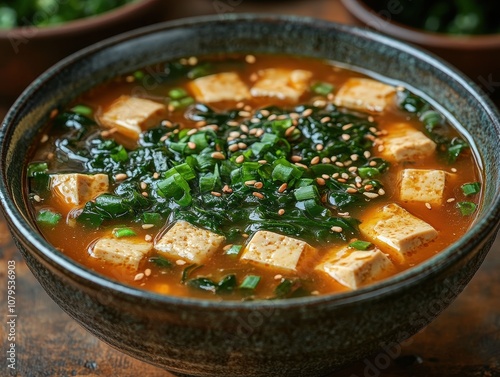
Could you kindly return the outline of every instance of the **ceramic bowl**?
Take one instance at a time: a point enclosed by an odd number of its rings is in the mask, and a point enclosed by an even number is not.
[[[165,2],[161,0],[141,0],[92,17],[75,20],[59,25],[40,28],[34,27],[21,27],[8,30],[0,30],[0,83],[0,97],[9,100],[14,100],[26,87],[30,83],[46,69],[68,55],[86,46],[99,41],[107,37],[162,20],[164,13]],[[40,13],[37,17],[44,17],[46,14]]]
[[[390,350],[425,326],[454,300],[479,268],[498,230],[500,209],[500,131],[499,116],[489,99],[466,78],[448,65],[398,41],[360,29],[313,19],[280,16],[232,15],[225,18],[208,17],[176,21],[142,29],[97,44],[66,59],[39,77],[19,98],[6,117],[0,136],[0,154],[1,166],[0,197],[12,234],[30,269],[51,297],[72,317],[95,336],[127,354],[179,374],[194,376],[321,376],[379,349]],[[248,302],[228,302],[172,297],[139,290],[113,281],[83,267],[56,250],[38,232],[26,198],[24,169],[27,158],[26,151],[40,133],[51,112],[92,87],[117,75],[132,71],[146,65],[186,56],[209,54],[218,52],[243,52],[293,54],[333,60],[402,81],[460,122],[469,134],[484,171],[484,198],[477,220],[464,237],[438,255],[416,267],[382,282],[349,293],[284,300]]]
[[[421,46],[450,62],[472,78],[490,95],[500,99],[500,34],[477,35],[471,36],[460,36],[429,32],[411,27],[394,21],[394,16],[403,10],[401,2],[382,2],[375,0],[341,0],[343,4],[354,17],[359,24],[371,29],[387,34],[392,37]]]

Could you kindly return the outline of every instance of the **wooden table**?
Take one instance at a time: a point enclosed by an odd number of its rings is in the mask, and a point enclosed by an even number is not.
[[[2,314],[0,376],[7,375],[6,362],[6,275],[8,261],[13,260],[17,261],[17,310],[19,314],[17,326],[17,376],[70,376],[173,377],[169,373],[124,355],[101,342],[81,328],[49,298],[24,264],[7,231],[4,220],[0,217],[0,279],[3,283],[0,295],[0,310]],[[457,300],[423,331],[409,340],[401,350],[401,354],[386,367],[376,370],[372,367],[378,360],[376,354],[339,372],[334,376],[424,376],[428,377],[437,376],[500,376],[500,237],[497,238],[492,250],[476,276]],[[346,23],[353,22],[336,0],[239,1],[183,0],[166,7],[165,19],[220,12],[260,12],[308,15]],[[0,103],[0,119],[5,113],[8,103]],[[221,10],[220,4],[227,4]]]

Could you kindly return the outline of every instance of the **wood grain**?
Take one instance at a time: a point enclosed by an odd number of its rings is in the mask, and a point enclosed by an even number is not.
[[[400,348],[379,352],[340,371],[335,376],[401,377],[406,376],[426,377],[443,376],[500,376],[500,263],[500,238],[498,236],[493,248],[478,273],[459,298],[430,325]],[[23,262],[8,233],[4,220],[0,216],[0,279],[2,286],[0,297],[0,310],[3,325],[0,329],[2,352],[0,363],[0,376],[7,375],[5,354],[6,348],[6,324],[3,318],[7,308],[5,292],[7,261],[14,259],[17,263],[17,310],[19,314],[17,330],[17,376],[110,376],[133,377],[139,376],[172,377],[169,373],[124,355],[98,340],[82,328],[58,307],[45,293]],[[239,5],[224,8],[223,12],[259,12],[306,15],[347,23],[352,21],[338,1],[326,0],[260,1],[242,0]],[[182,0],[165,6],[165,19],[222,12],[216,1],[208,0]],[[0,119],[4,115],[8,104],[0,101]],[[237,5],[237,1],[221,1]]]

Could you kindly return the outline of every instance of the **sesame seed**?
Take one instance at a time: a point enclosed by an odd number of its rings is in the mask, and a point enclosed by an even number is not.
[[[165,135],[161,137],[160,140],[162,142],[163,142],[168,139],[169,135]]]
[[[141,192],[141,194],[143,197],[147,197],[150,195],[146,192]]]
[[[316,150],[318,151],[322,151],[324,149],[324,145],[322,144],[317,144],[316,146]]]
[[[260,189],[264,187],[262,186],[264,186],[262,182],[256,182],[254,185],[254,186],[256,189]]]
[[[371,199],[377,198],[379,195],[377,193],[365,192],[362,194]]]
[[[220,144],[216,144],[215,147],[216,151],[220,152],[222,150]]]
[[[228,244],[223,247],[223,251],[226,251],[230,249],[233,245],[234,244]]]
[[[451,171],[454,173],[458,172],[457,171],[457,169],[455,168],[451,168]]]
[[[381,188],[381,189],[378,190],[378,194],[381,196],[385,195],[385,190]]]
[[[244,107],[245,106],[244,102],[239,102],[235,105],[237,106],[235,107],[239,109]]]
[[[187,261],[181,260],[180,259],[175,261],[176,265],[180,265],[178,266],[184,265],[188,262],[185,262]]]
[[[320,292],[316,290],[315,290],[311,292],[310,291],[311,295],[312,295],[316,296],[320,294]]]
[[[310,116],[313,112],[313,110],[311,109],[307,109],[303,111],[302,114],[303,117],[307,117]]]
[[[245,185],[247,186],[251,186],[256,185],[254,184],[258,181],[254,180],[247,180],[249,181],[245,181]]]
[[[116,182],[117,181],[122,181],[128,178],[128,175],[124,173],[120,173],[114,176]]]
[[[296,162],[295,165],[302,168],[307,169],[308,169],[308,166],[298,162]]]
[[[175,111],[175,107],[171,104],[169,104],[168,107],[167,106],[169,112],[173,112]]]
[[[225,158],[225,156],[220,152],[213,152],[211,155],[211,157],[215,159],[224,160]]]
[[[432,208],[431,204],[427,202],[426,201],[425,205],[427,209],[431,210]]]
[[[247,63],[252,64],[256,62],[256,57],[253,55],[246,55],[245,60]]]
[[[339,213],[341,212],[337,213],[338,215],[342,217],[346,217],[350,216],[350,213],[349,212]]]
[[[285,210],[283,209],[279,209],[278,213],[281,217],[285,212]]]
[[[50,114],[50,118],[52,119],[56,117],[59,112],[58,109],[53,109]]]
[[[187,144],[189,148],[193,150],[196,149],[197,146],[196,145],[194,142],[188,142],[188,144]]]
[[[259,199],[264,199],[264,195],[261,193],[257,192],[253,192],[252,194]]]
[[[374,120],[375,120],[373,116],[370,116],[367,118],[369,122],[374,122]]]
[[[212,191],[211,194],[212,195],[216,197],[221,197],[222,195],[222,194],[218,192]]]
[[[284,277],[280,274],[278,274],[274,276],[274,279],[276,280],[280,280]]]
[[[268,163],[267,162],[267,160],[258,160],[258,163],[263,165],[264,164]]]
[[[287,137],[291,135],[295,130],[297,128],[294,126],[292,126],[288,128],[285,132],[285,136]]]
[[[357,161],[359,157],[357,154],[352,154],[350,157],[352,161]]]
[[[293,112],[289,114],[289,117],[292,119],[296,120],[301,116],[298,113],[294,112]],[[280,115],[285,118],[282,119],[287,119],[287,116],[285,115]]]
[[[135,77],[130,75],[126,77],[125,80],[127,83],[131,83],[135,81]]]
[[[250,236],[246,233],[242,233],[242,237],[247,238]]]
[[[247,127],[245,124],[242,124],[240,128],[244,133],[248,133],[249,131],[248,125]]]
[[[147,184],[144,182],[142,182],[141,181],[140,186],[142,190],[146,190],[147,188]]]
[[[276,114],[272,114],[268,117],[268,121],[272,121],[276,119],[277,117],[277,115]]]
[[[232,193],[233,191],[227,184],[223,187],[222,191],[225,193]]]
[[[355,166],[351,166],[353,167],[349,167],[348,171],[349,169],[349,171],[354,173],[355,172],[356,172],[358,168]]]
[[[197,133],[199,131],[196,129],[190,129],[187,133],[188,136],[191,136]]]
[[[367,185],[365,185],[364,188],[366,191],[369,191],[373,189],[373,185],[369,184]]]
[[[373,167],[377,165],[376,161],[370,161],[369,166]]]
[[[344,167],[344,163],[340,162],[336,161],[338,162],[335,162],[335,165],[340,167]]]
[[[36,202],[41,202],[41,197],[38,195],[34,195],[33,198]]]
[[[239,150],[239,148],[238,144],[233,144],[229,146],[228,149],[231,152],[235,152]]]
[[[342,128],[342,130],[346,130],[350,129],[353,125],[351,122],[350,124],[344,125]]]
[[[151,269],[148,268],[147,270],[146,268],[144,272],[145,276],[150,276],[152,272]]]
[[[331,162],[333,162],[337,161],[337,157],[335,156],[333,156],[329,159],[331,159]]]
[[[327,102],[323,100],[319,99],[313,102],[313,106],[320,108],[322,108],[326,106]]]
[[[333,101],[334,97],[334,94],[333,93],[329,93],[327,96],[327,98],[329,101]]]
[[[238,156],[235,160],[236,163],[240,164],[244,162],[245,161],[245,157],[243,155],[239,155],[241,156]]]
[[[236,131],[231,131],[229,134],[229,136],[234,137],[236,138],[240,136],[240,132]]]
[[[405,89],[405,87],[400,85],[399,84],[396,88],[397,91],[404,91]]]
[[[327,157],[323,157],[325,158],[321,158],[323,159],[321,160],[323,164],[327,164],[331,163],[331,159]]]
[[[316,178],[316,183],[317,181],[318,185],[323,186],[326,184],[325,179],[321,178]]]
[[[351,193],[351,194],[359,192],[355,189],[350,187],[346,190],[347,193]]]
[[[149,242],[153,240],[151,239],[153,239],[151,235],[147,234],[144,238],[146,242]]]
[[[196,65],[198,63],[198,59],[195,57],[190,57],[188,60],[188,64],[192,66]]]
[[[263,117],[267,117],[271,114],[270,113],[268,110],[264,109],[259,111]]]
[[[229,121],[228,120],[227,125],[232,127],[236,127],[240,125],[240,123],[236,121]]]
[[[326,180],[330,179],[330,176],[326,174],[322,174],[322,178]]]
[[[207,122],[205,121],[199,121],[195,124],[197,128],[199,128],[203,127],[207,125]]]
[[[369,151],[365,151],[364,153],[364,157],[366,158],[370,158],[371,157],[371,153]]]
[[[50,152],[47,154],[47,159],[50,160],[52,160],[54,157],[54,153]]]
[[[319,163],[320,162],[320,158],[321,157],[318,156],[314,157],[311,161],[311,165],[315,165]]]
[[[260,137],[266,132],[262,129],[258,129],[255,135],[256,137]]]
[[[284,183],[279,187],[278,191],[279,193],[283,193],[287,188],[288,187],[287,183]]]
[[[153,174],[153,178],[156,179],[158,179],[160,175],[158,175],[160,174],[156,172]]]
[[[302,158],[301,156],[300,156],[295,155],[291,156],[291,161],[294,162],[299,162],[303,159]]]
[[[340,174],[338,173],[334,173],[333,175],[332,173],[332,178],[336,178],[340,176]]]
[[[328,122],[332,119],[329,117],[323,117],[320,121],[320,123],[324,123],[323,124]]]
[[[240,142],[239,144],[238,142],[238,147],[241,149],[246,149],[248,147],[247,144],[246,144],[242,142]]]
[[[378,152],[380,152],[384,151],[385,148],[384,145],[379,145],[378,148]]]
[[[251,113],[247,111],[243,111],[245,110],[241,111],[237,114],[241,117],[250,117],[251,115]]]
[[[135,274],[134,281],[138,281],[144,278],[144,273],[138,273],[136,276]]]
[[[46,134],[44,134],[41,139],[40,142],[43,143],[47,142],[49,140],[49,136]]]
[[[142,229],[146,229],[144,230],[150,229],[154,227],[154,224],[143,224],[142,227]]]
[[[335,226],[331,227],[331,229],[333,232],[340,233],[343,231],[343,228],[339,226]]]
[[[167,127],[167,128],[171,128],[175,126],[174,125],[171,121],[167,120],[163,120],[161,123],[161,125]]]
[[[351,138],[349,134],[342,134],[341,137],[344,141],[347,141]]]

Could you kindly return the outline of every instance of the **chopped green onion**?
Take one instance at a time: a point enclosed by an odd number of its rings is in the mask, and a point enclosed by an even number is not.
[[[125,149],[122,145],[120,145],[112,151],[114,152],[110,154],[110,157],[116,162],[122,162],[127,160],[128,159],[128,155]]]
[[[319,95],[326,96],[331,93],[334,89],[334,86],[328,83],[324,82],[316,82],[318,83],[314,83],[311,87],[311,90],[315,93]]]
[[[299,201],[311,199],[318,199],[319,195],[317,187],[312,185],[301,187],[294,191],[294,195],[297,201]]]
[[[113,231],[113,233],[114,237],[119,238],[126,237],[130,237],[137,236],[137,235],[134,230],[133,230],[130,228],[115,228]]]
[[[256,288],[261,279],[261,277],[260,276],[252,275],[247,275],[242,282],[239,287],[241,289],[248,289],[252,290]]]
[[[162,214],[151,212],[144,212],[142,218],[144,224],[152,224],[157,226],[162,224],[163,222],[163,217],[160,215]]]
[[[372,247],[372,243],[366,241],[356,240],[356,241],[349,243],[349,246],[358,250],[362,250],[364,251],[369,249]]]
[[[38,162],[36,163],[29,163],[27,171],[28,177],[32,178],[33,177],[40,173],[46,173],[48,170],[48,164],[44,162]]]
[[[183,108],[188,106],[194,103],[194,98],[190,97],[185,97],[179,100],[174,100],[169,103],[175,110]]]
[[[461,188],[465,196],[468,196],[478,194],[480,191],[480,184],[479,182],[476,182],[472,183],[467,183],[462,185]]]
[[[161,268],[170,268],[173,266],[172,262],[162,256],[158,256],[160,255],[153,257],[151,257],[147,260],[152,263]]]
[[[381,172],[377,169],[372,167],[361,167],[358,169],[358,173],[359,175],[362,179],[373,178],[379,175],[380,173]]]
[[[241,250],[242,246],[243,245],[233,245],[227,250],[226,250],[224,254],[227,255],[231,255],[235,256],[239,254]]]
[[[93,113],[93,109],[88,106],[82,105],[77,105],[72,108],[71,107],[71,111],[77,114],[85,116],[91,116]]]
[[[62,215],[60,214],[47,209],[42,209],[38,214],[37,218],[37,222],[42,225],[49,226],[55,226],[62,219]]]
[[[460,211],[463,216],[468,216],[473,214],[476,210],[477,209],[477,205],[475,203],[469,202],[458,202],[456,205],[456,206]]]
[[[171,90],[170,90],[168,94],[168,96],[174,100],[178,100],[188,96],[188,93],[182,88],[175,88]]]

